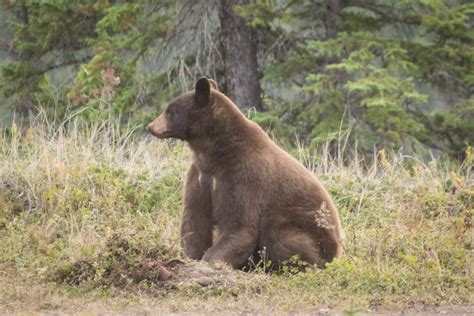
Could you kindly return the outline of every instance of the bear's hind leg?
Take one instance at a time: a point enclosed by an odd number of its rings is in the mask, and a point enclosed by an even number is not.
[[[281,268],[282,264],[289,263],[295,264],[295,262],[289,262],[295,258],[311,265],[315,264],[319,267],[324,267],[325,261],[321,256],[319,245],[309,233],[300,230],[287,228],[283,230],[274,229],[267,239],[262,241],[261,248],[265,247],[265,257],[271,261],[273,267],[277,269]]]

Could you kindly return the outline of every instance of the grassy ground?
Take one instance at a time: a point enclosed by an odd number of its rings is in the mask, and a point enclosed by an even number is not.
[[[435,161],[424,163],[413,157],[380,153],[375,162],[368,165],[357,158],[346,164],[322,151],[316,154],[301,148],[293,152],[326,186],[333,195],[339,210],[345,234],[343,258],[332,263],[325,270],[311,269],[304,273],[286,273],[269,275],[259,271],[247,274],[228,273],[238,275],[233,283],[205,287],[189,284],[169,284],[157,282],[143,271],[144,259],[165,260],[181,258],[179,240],[180,200],[184,172],[189,161],[189,151],[181,143],[155,140],[147,136],[121,132],[115,126],[97,125],[84,130],[77,121],[58,128],[41,122],[22,132],[14,126],[0,141],[0,313],[54,311],[69,312],[206,311],[263,312],[311,311],[326,307],[350,313],[358,309],[391,310],[420,305],[465,305],[473,302],[472,216],[474,212],[474,179],[472,150],[462,166]]]

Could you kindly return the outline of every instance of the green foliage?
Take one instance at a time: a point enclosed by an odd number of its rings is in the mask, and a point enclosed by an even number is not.
[[[474,116],[474,99],[472,98],[459,104],[458,104],[448,111],[433,113],[432,123],[434,130],[448,138],[451,144],[450,149],[453,155],[457,155],[457,157],[462,159],[465,158],[464,151],[463,151],[467,146],[471,145],[474,138],[474,130],[473,126]]]
[[[146,1],[139,1],[132,3],[81,0],[75,1],[20,2],[16,5],[22,7],[27,13],[27,21],[11,20],[14,33],[13,43],[18,60],[2,66],[0,80],[2,84],[1,92],[7,97],[12,99],[17,109],[26,112],[30,111],[39,103],[44,107],[55,108],[55,115],[63,115],[81,107],[81,114],[92,122],[99,119],[129,115],[145,103],[158,103],[161,99],[149,99],[150,93],[143,95],[143,73],[140,62],[142,57],[150,50],[151,45],[157,46],[165,36],[176,12],[175,1],[162,1],[158,4],[151,4]],[[74,81],[62,82],[59,87],[50,81],[52,71],[73,65],[75,76]],[[150,82],[166,74],[160,72],[150,76]],[[15,8],[6,6],[13,12]]]
[[[166,34],[169,26],[175,13],[171,5],[172,1],[161,2],[159,6],[150,7],[145,0],[140,2],[116,4],[108,6],[104,11],[104,17],[97,22],[95,29],[98,37],[88,43],[95,49],[95,56],[77,72],[75,81],[67,95],[74,105],[80,105],[95,109],[99,109],[99,113],[112,112],[116,115],[129,113],[146,100],[140,99],[139,91],[142,87],[135,82],[140,77],[140,59],[148,50],[151,43],[157,44]]]
[[[279,41],[275,38],[282,38],[280,46],[285,47],[284,54],[278,49],[272,50],[262,79],[269,84],[289,85],[300,93],[296,99],[292,94],[286,108],[269,108],[297,128],[300,135],[305,135],[308,143],[318,145],[330,140],[339,141],[342,134],[348,130],[350,143],[357,142],[365,152],[371,152],[375,147],[397,150],[402,147],[409,152],[424,152],[427,148],[445,151],[461,158],[466,146],[473,143],[472,128],[466,123],[473,115],[471,107],[474,88],[472,81],[474,70],[474,37],[471,22],[474,11],[474,5],[443,1],[371,1],[343,4],[340,11],[330,12],[313,7],[311,3],[304,1],[289,1],[279,2],[257,1],[251,4],[239,7],[239,13],[262,32],[270,42]],[[308,37],[308,16],[317,21],[334,14],[339,19],[337,24],[313,25],[324,33],[314,32]],[[431,115],[434,90],[449,96],[446,106],[447,110]]]
[[[260,125],[270,130],[275,132],[279,135],[295,135],[296,130],[293,126],[283,123],[275,112],[255,112],[250,112],[249,118],[251,119]]]
[[[92,1],[71,2],[72,1],[57,1],[43,2],[19,2],[15,4],[28,14],[22,19],[12,20],[10,24],[14,31],[13,43],[15,52],[19,60],[2,66],[0,80],[3,94],[8,97],[13,97],[15,104],[20,111],[27,111],[32,109],[37,102],[52,103],[53,96],[47,93],[49,82],[47,74],[52,69],[81,62],[89,53],[83,50],[90,38],[95,37],[94,25],[101,14],[101,5]]]
[[[315,116],[319,121],[309,132],[313,142],[324,142],[327,132],[351,129],[353,138],[362,141],[363,148],[367,150],[377,145],[386,148],[397,148],[411,142],[415,143],[423,137],[424,129],[423,125],[417,122],[415,116],[403,110],[408,106],[416,106],[424,103],[427,98],[416,91],[412,76],[417,67],[407,57],[407,51],[400,47],[399,43],[389,38],[374,37],[367,33],[339,33],[336,38],[324,41],[311,41],[307,43],[308,51],[319,59],[339,60],[326,66],[317,74],[309,74],[306,78],[307,83],[301,90],[315,96],[314,108],[305,109],[298,117],[308,121],[310,129]],[[333,119],[324,116],[332,112],[337,113],[337,117]],[[374,135],[374,143],[366,142]]]

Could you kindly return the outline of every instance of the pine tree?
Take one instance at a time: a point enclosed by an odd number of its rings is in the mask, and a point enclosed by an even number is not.
[[[264,74],[264,81],[273,84],[291,85],[293,91],[299,94],[301,101],[285,101],[284,97],[274,109],[290,125],[296,125],[299,135],[308,135],[306,139],[314,145],[330,139],[339,141],[344,130],[368,153],[374,148],[391,148],[396,150],[402,147],[410,151],[419,151],[427,148],[442,151],[448,150],[455,155],[461,153],[468,144],[474,143],[472,129],[466,121],[474,121],[472,109],[474,62],[474,35],[472,25],[474,5],[459,2],[431,0],[427,1],[332,1],[323,2],[301,1],[287,1],[279,2],[257,1],[251,5],[240,7],[240,13],[275,45],[280,45],[280,49],[274,52]],[[432,105],[438,93],[446,99],[446,109],[434,113]],[[262,114],[256,118],[262,120]]]

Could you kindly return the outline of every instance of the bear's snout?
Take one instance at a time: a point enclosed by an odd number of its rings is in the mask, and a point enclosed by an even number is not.
[[[162,114],[147,126],[147,131],[149,132],[156,137],[161,138],[167,138],[172,136],[171,131],[168,127],[168,123],[166,119],[164,114]]]

